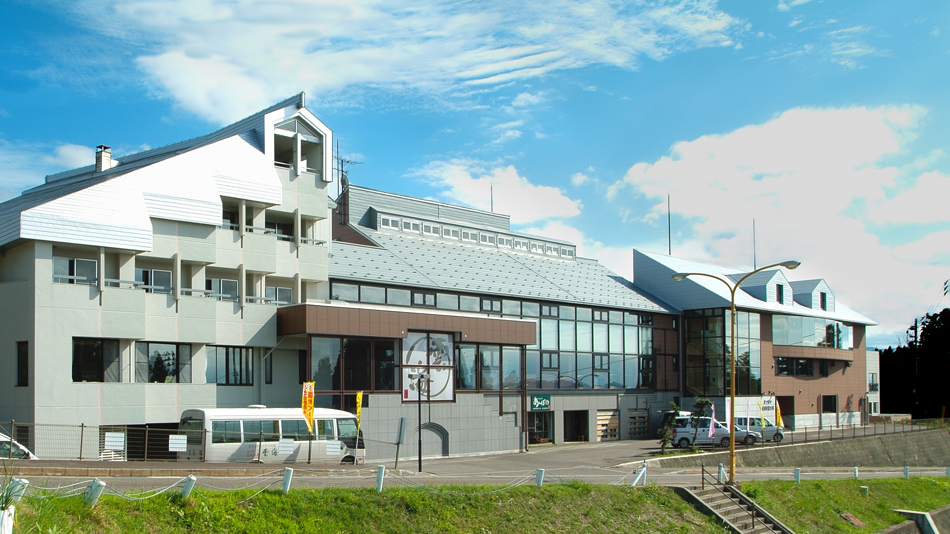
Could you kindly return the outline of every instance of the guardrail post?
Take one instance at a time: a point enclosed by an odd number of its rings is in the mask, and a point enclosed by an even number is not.
[[[82,460],[83,453],[84,433],[85,427],[84,423],[81,423],[80,443],[79,446],[79,460]]]
[[[184,486],[181,492],[181,496],[183,499],[189,497],[194,488],[196,484],[196,477],[193,475],[189,475],[186,479]]]
[[[385,472],[385,466],[381,465],[377,467],[377,493],[381,493],[383,487]]]
[[[795,481],[796,483],[800,483],[801,479],[801,469],[799,468],[795,468],[794,473]]]
[[[867,497],[869,494],[869,487],[867,486],[860,486],[863,496]]]
[[[84,500],[90,508],[94,507],[102,493],[106,485],[104,482],[96,478],[91,483],[84,496]]]
[[[545,470],[540,468],[538,468],[536,474],[536,487],[541,488],[543,484],[544,474]],[[950,468],[948,468],[948,473],[950,473]]]
[[[643,485],[646,486],[646,475],[647,469],[646,464],[646,460],[644,460],[642,465],[640,469],[631,486],[631,487],[635,487],[640,480],[643,479]]]
[[[904,469],[904,473],[905,479],[909,479],[910,477],[910,475],[909,466],[905,466]]]
[[[705,475],[704,462],[701,462],[701,486],[704,491],[705,488]]]
[[[858,467],[854,467],[854,478],[857,479],[859,478],[859,471]]]
[[[293,474],[293,469],[285,466],[282,485],[282,490],[284,494],[288,493],[290,488]],[[378,487],[381,483],[378,480]],[[380,468],[384,468],[381,465]]]

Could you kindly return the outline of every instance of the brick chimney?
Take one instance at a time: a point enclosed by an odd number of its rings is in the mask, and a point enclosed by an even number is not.
[[[112,168],[111,147],[106,145],[100,145],[96,147],[96,165],[95,172],[101,172]]]

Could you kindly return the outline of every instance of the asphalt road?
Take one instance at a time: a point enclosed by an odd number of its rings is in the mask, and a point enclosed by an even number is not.
[[[433,486],[448,484],[483,484],[488,485],[535,484],[537,469],[544,469],[544,484],[578,480],[597,484],[632,483],[637,470],[658,446],[652,441],[618,441],[536,447],[525,453],[455,458],[423,458],[423,472],[418,471],[418,458],[402,458],[397,469],[392,461],[381,464],[320,469],[300,464],[294,465],[293,488],[316,487],[375,487],[378,465],[386,466],[385,487],[418,485]],[[127,462],[119,464],[124,468],[152,468],[159,476],[101,476],[93,471],[87,476],[32,475],[27,477],[35,489],[53,489],[88,482],[95,476],[104,481],[110,490],[125,493],[159,489],[178,484],[191,473],[198,479],[198,489],[280,488],[284,465],[257,465],[247,471],[228,475],[222,471],[239,464],[197,464],[150,462]],[[645,482],[663,485],[689,486],[701,484],[700,468],[661,468],[647,467]],[[762,479],[794,480],[794,468],[739,468],[736,477],[739,481]],[[855,477],[852,468],[810,468],[802,466],[802,479]],[[904,471],[900,468],[860,468],[859,478],[904,477]],[[116,466],[119,462],[57,462],[65,468]],[[911,468],[911,476],[947,476],[946,468]],[[710,465],[705,469],[714,476],[718,466]]]

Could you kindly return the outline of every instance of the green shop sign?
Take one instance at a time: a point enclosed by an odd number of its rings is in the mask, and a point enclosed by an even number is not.
[[[551,400],[549,395],[531,395],[531,404],[530,411],[551,411]]]

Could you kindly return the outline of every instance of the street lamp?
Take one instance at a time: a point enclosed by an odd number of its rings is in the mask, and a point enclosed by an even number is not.
[[[735,445],[735,408],[736,374],[735,366],[736,358],[736,334],[737,326],[735,296],[737,290],[743,281],[756,273],[776,267],[784,267],[790,270],[796,269],[802,262],[792,260],[761,267],[746,274],[736,282],[732,284],[724,278],[706,273],[676,273],[671,276],[676,281],[681,281],[690,276],[703,276],[721,281],[729,288],[731,305],[731,318],[730,373],[730,416],[734,420],[728,421],[730,433],[729,463],[730,467],[728,485],[734,485],[735,481],[734,477],[736,468]]]
[[[422,473],[422,436],[421,432],[422,420],[422,390],[421,386],[423,380],[427,380],[431,377],[429,373],[410,373],[407,377],[411,380],[417,380],[418,410],[419,423],[418,438],[418,471]]]

